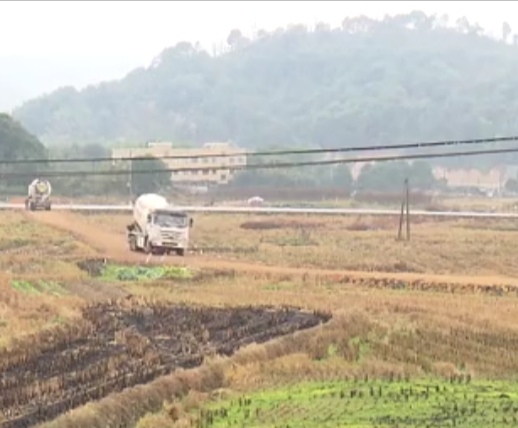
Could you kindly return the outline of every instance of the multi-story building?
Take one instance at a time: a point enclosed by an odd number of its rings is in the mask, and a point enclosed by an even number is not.
[[[116,160],[122,158],[130,158],[150,156],[160,158],[172,170],[171,177],[172,182],[178,184],[205,185],[226,184],[231,181],[236,171],[229,168],[245,166],[247,161],[245,150],[234,146],[230,143],[211,142],[196,148],[188,148],[174,147],[173,143],[167,142],[150,142],[145,147],[135,148],[118,148],[112,150],[112,158]]]
[[[446,181],[449,187],[458,188],[465,188],[472,187],[487,191],[494,191],[499,192],[504,188],[505,184],[508,179],[516,176],[516,168],[502,166],[498,167],[494,167],[487,171],[483,171],[473,168],[449,168],[437,167],[433,169],[433,173],[436,179],[442,179]]]

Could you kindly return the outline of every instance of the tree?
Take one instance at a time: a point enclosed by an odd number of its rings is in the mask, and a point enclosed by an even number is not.
[[[230,47],[232,49],[238,49],[248,44],[248,40],[242,33],[239,29],[233,29],[229,34],[227,38],[227,43]]]
[[[352,188],[354,180],[350,169],[347,164],[337,164],[335,165],[326,165],[315,167],[313,169],[313,173],[315,184],[321,187],[330,187],[348,190]]]
[[[437,183],[429,164],[425,162],[414,162],[412,165],[407,162],[382,162],[368,165],[362,169],[356,183],[357,189],[361,191],[397,192],[402,190],[404,181],[408,178],[412,188],[418,190],[431,190]]]
[[[506,181],[505,186],[505,190],[512,193],[518,193],[518,180],[514,178],[510,178]]]
[[[166,188],[171,187],[171,172],[167,171],[168,167],[163,161],[149,156],[149,159],[131,161],[131,185],[133,193],[137,197],[142,194],[147,193],[159,193]]]
[[[81,155],[87,158],[96,158],[109,157],[109,150],[108,150],[102,145],[98,143],[91,143],[84,145],[80,150]]]
[[[262,149],[273,144],[284,148],[301,146],[330,148],[334,147],[380,145],[389,143],[477,138],[518,134],[518,46],[485,35],[465,18],[459,20],[457,28],[450,28],[447,18],[416,12],[377,20],[366,17],[347,18],[340,29],[320,25],[314,30],[298,25],[269,32],[261,31],[252,40],[246,40],[238,28],[230,32],[227,42],[234,47],[214,57],[192,43],[182,42],[163,51],[150,67],[135,70],[119,81],[105,83],[80,90],[66,88],[27,102],[15,111],[15,117],[44,142],[53,144],[127,142],[137,143],[154,139],[165,139],[198,145],[207,141],[232,141],[246,149]],[[518,161],[518,156],[496,155],[483,157],[454,159],[450,165],[489,166]],[[298,183],[305,183],[309,168],[290,172]],[[437,163],[444,164],[450,162],[441,158]]]
[[[432,167],[428,162],[424,161],[415,161],[410,164],[409,170],[408,177],[411,181],[412,188],[420,190],[430,190],[438,185],[438,183],[433,173]]]
[[[509,23],[505,22],[503,22],[502,27],[502,40],[505,42],[507,42],[508,38],[510,35],[512,31],[511,27],[510,27]]]
[[[28,132],[19,122],[14,120],[7,114],[0,113],[0,158],[8,160],[23,159],[41,159],[47,156],[46,150],[42,143],[33,135]]]
[[[47,159],[47,151],[43,145],[38,139],[23,128],[20,123],[14,120],[8,114],[0,114],[0,159],[5,160],[42,160]],[[19,163],[15,164],[0,164],[0,173],[8,174],[13,173],[27,175],[19,177],[6,177],[2,182],[3,191],[10,189],[14,191],[26,190],[27,186],[32,180],[31,176],[36,176],[40,173],[46,171],[49,166],[45,163]]]
[[[352,188],[354,180],[350,168],[345,164],[339,164],[331,167],[332,177],[332,184],[337,187],[342,188],[349,190]]]

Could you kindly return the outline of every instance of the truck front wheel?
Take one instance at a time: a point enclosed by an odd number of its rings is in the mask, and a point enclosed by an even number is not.
[[[130,237],[129,240],[129,245],[130,251],[135,252],[137,251],[136,238],[134,237]]]
[[[177,249],[176,252],[178,256],[185,256],[185,249],[181,248],[183,249]]]
[[[147,240],[146,239],[144,246],[144,252],[147,254],[151,254],[153,249],[150,242]]]

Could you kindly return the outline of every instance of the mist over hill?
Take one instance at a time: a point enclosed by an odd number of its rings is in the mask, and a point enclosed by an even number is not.
[[[76,54],[67,56],[59,55],[12,55],[0,56],[0,112],[9,112],[22,105],[24,101],[49,93],[58,88],[65,82],[76,87],[82,88],[96,81],[100,82],[108,78],[112,79],[116,77],[123,76],[140,62],[136,59],[125,56],[87,55]],[[92,64],[95,64],[95,70],[92,70]]]
[[[345,19],[341,28],[330,28],[323,24],[310,31],[302,25],[272,32],[259,31],[253,39],[245,38],[237,28],[229,33],[227,51],[215,56],[186,41],[163,51],[150,67],[135,69],[123,79],[88,87],[81,91],[67,87],[25,103],[13,112],[15,118],[45,143],[60,144],[81,143],[141,143],[148,140],[165,140],[194,144],[212,140],[231,140],[241,146],[252,149],[271,147],[336,147],[348,145],[371,145],[422,140],[487,137],[518,134],[518,40],[507,24],[503,24],[501,41],[487,37],[479,26],[470,24],[466,18],[450,24],[446,17],[427,16],[419,11],[378,21],[363,17]]]

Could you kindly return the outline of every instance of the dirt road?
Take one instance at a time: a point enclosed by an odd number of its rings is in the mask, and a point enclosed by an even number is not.
[[[184,258],[174,257],[153,257],[148,262],[152,264],[169,264],[182,265],[197,268],[204,268],[224,270],[232,270],[238,273],[247,273],[261,275],[284,276],[292,277],[311,276],[340,280],[345,277],[355,279],[377,279],[396,280],[410,282],[422,281],[427,283],[493,285],[509,285],[518,286],[518,278],[498,276],[472,276],[438,275],[407,273],[394,273],[315,269],[311,268],[306,269],[281,266],[270,266],[245,262],[227,260],[204,255],[190,255]],[[85,221],[81,215],[70,212],[24,212],[30,219],[70,233],[80,240],[98,251],[100,256],[119,262],[143,262],[147,259],[143,254],[130,252],[127,245],[124,231],[114,231],[100,228],[92,229],[92,225]]]

